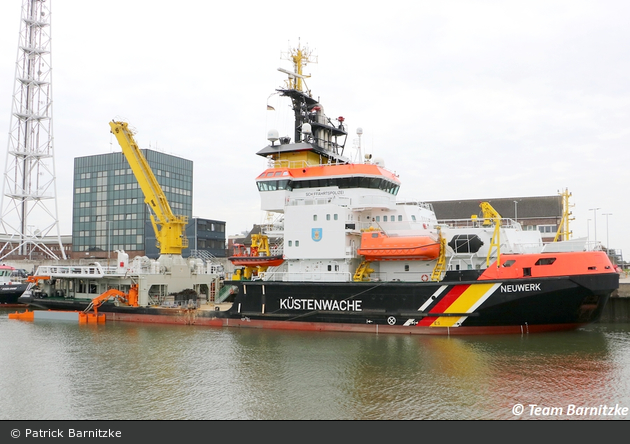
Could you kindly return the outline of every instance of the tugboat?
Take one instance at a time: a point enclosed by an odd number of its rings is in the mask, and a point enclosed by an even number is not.
[[[467,220],[438,221],[431,205],[420,201],[397,201],[401,181],[398,175],[385,167],[384,161],[367,155],[354,162],[345,152],[347,133],[345,118],[329,119],[320,101],[306,88],[303,67],[309,60],[309,50],[299,47],[291,52],[294,71],[278,69],[289,75],[285,86],[275,91],[291,102],[294,119],[293,138],[268,131],[269,144],[255,154],[266,159],[268,166],[255,180],[260,194],[262,210],[277,217],[272,232],[261,233],[248,252],[242,249],[229,258],[238,270],[215,295],[211,305],[188,307],[185,312],[156,305],[141,295],[136,306],[105,303],[98,308],[110,320],[191,324],[218,327],[244,327],[294,330],[447,335],[498,334],[521,334],[575,329],[598,320],[611,294],[619,287],[619,276],[605,252],[588,249],[569,240],[544,244],[540,232],[523,230],[519,222],[501,217],[487,201],[480,204],[481,218],[474,214]],[[63,274],[48,270],[52,280],[63,280]],[[278,239],[273,249],[268,248],[267,235]],[[37,301],[42,309],[52,307],[43,297]]]

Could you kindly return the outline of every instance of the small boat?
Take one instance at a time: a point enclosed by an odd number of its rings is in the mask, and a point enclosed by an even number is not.
[[[18,299],[27,289],[29,284],[22,279],[12,276],[15,269],[14,267],[6,265],[0,265],[0,305],[9,305],[18,304]]]
[[[273,256],[232,256],[228,258],[234,266],[257,267],[273,267],[281,265],[284,261],[283,255],[275,255]]]
[[[284,261],[284,257],[282,253],[275,254],[271,254],[268,237],[261,234],[251,234],[252,244],[249,248],[245,245],[241,243],[234,243],[234,255],[227,258],[236,267],[248,267],[253,274],[255,267],[257,271],[265,272],[268,267],[275,267],[281,265]]]
[[[365,257],[365,260],[372,261],[403,260],[434,260],[439,257],[441,245],[439,241],[429,236],[390,236],[381,231],[373,231],[369,232],[363,232],[361,240],[361,246],[356,252]]]

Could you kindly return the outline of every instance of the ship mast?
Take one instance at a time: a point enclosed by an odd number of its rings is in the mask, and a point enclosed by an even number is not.
[[[311,76],[303,74],[303,68],[309,63],[317,63],[317,57],[315,56],[311,59],[312,52],[308,47],[302,48],[298,42],[298,47],[291,49],[285,54],[282,55],[284,59],[292,61],[294,65],[294,73],[289,73],[288,88],[303,92],[303,82],[305,78],[309,78]],[[307,91],[309,96],[312,97],[310,91]]]

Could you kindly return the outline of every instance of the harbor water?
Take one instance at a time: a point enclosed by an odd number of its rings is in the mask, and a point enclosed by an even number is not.
[[[108,322],[97,326],[55,321],[20,321],[7,318],[15,309],[0,309],[0,420],[482,420],[545,419],[630,420],[630,323],[596,324],[572,332],[495,336],[451,337],[279,331],[237,328],[215,328]]]

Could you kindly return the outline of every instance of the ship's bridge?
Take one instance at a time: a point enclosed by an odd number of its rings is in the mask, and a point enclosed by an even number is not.
[[[395,197],[400,189],[400,182],[397,176],[377,165],[371,164],[348,164],[344,165],[321,165],[313,167],[297,168],[272,168],[265,171],[255,180],[261,195],[261,210],[283,212],[284,207],[292,196],[292,191],[313,190],[320,190],[326,188],[342,190],[379,190]]]

